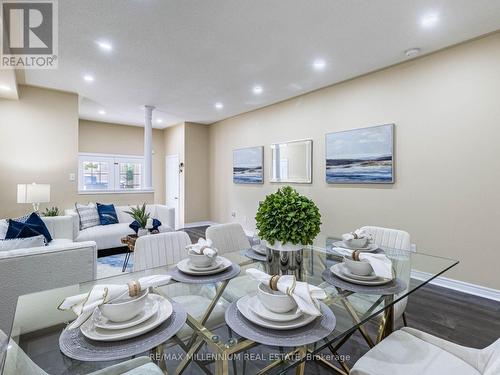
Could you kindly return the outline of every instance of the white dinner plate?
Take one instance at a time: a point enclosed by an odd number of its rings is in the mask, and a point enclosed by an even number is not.
[[[220,260],[218,263],[217,258],[217,256],[214,260],[214,263],[211,265],[206,267],[202,267],[194,265],[189,259],[188,264],[188,265],[191,270],[198,271],[202,271],[200,272],[206,271],[210,271],[215,269],[220,268],[221,264]]]
[[[223,257],[218,256],[215,261],[218,265],[218,267],[214,269],[208,270],[196,270],[192,269],[189,265],[189,259],[183,259],[177,263],[177,268],[182,272],[190,275],[201,276],[210,275],[222,272],[228,268],[232,265],[231,261]]]
[[[333,243],[334,248],[335,247],[338,247],[347,249],[352,250],[358,250],[362,252],[372,252],[380,248],[375,244],[368,244],[367,246],[363,247],[352,247],[348,246],[342,241],[337,241]]]
[[[123,322],[114,322],[105,317],[102,313],[99,308],[95,308],[92,318],[96,327],[111,330],[125,329],[139,324],[147,320],[153,316],[158,310],[158,302],[152,295],[148,295],[146,299],[145,305],[143,310],[137,315],[133,318],[127,321]]]
[[[267,309],[260,301],[257,296],[252,296],[248,302],[251,310],[256,314],[262,318],[270,321],[279,322],[288,322],[299,318],[304,313],[298,309],[293,310],[289,312],[283,313],[279,313],[273,312]]]
[[[304,326],[312,322],[316,317],[311,315],[303,314],[298,318],[294,320],[286,322],[280,322],[270,321],[262,318],[252,311],[250,307],[250,303],[251,295],[247,295],[239,299],[236,303],[238,309],[246,319],[253,323],[262,327],[277,330],[287,330],[299,328]]]
[[[158,302],[158,311],[149,319],[135,326],[129,328],[117,330],[111,330],[99,328],[95,326],[93,319],[88,319],[80,328],[83,335],[89,339],[97,341],[119,341],[135,337],[150,331],[160,325],[170,317],[173,311],[171,303],[166,299],[158,295],[152,295],[150,296]]]
[[[388,284],[388,282],[393,281],[390,279],[386,279],[378,278],[374,280],[361,280],[355,279],[348,277],[344,271],[345,266],[341,263],[336,263],[338,264],[333,265],[330,269],[333,274],[341,279],[354,284],[371,286]]]
[[[261,255],[267,255],[267,247],[263,247],[259,244],[260,245],[253,245],[252,247],[253,251]]]

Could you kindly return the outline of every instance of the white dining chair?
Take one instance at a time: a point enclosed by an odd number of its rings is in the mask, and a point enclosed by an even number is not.
[[[9,340],[8,348],[6,352],[5,362],[3,371],[3,375],[49,375],[43,370],[31,360],[28,356],[13,340]],[[126,361],[89,374],[90,375],[116,375],[120,374],[129,375],[143,375],[147,374],[156,375],[162,375],[163,371],[151,361],[151,359],[143,356]],[[0,330],[0,342],[6,341],[6,335]]]
[[[178,232],[167,232],[143,236],[138,238],[135,244],[134,251],[134,258],[133,271],[135,272],[156,267],[172,265],[187,257],[187,253],[186,246],[190,245],[191,241],[187,233],[180,231]]]
[[[228,252],[232,252],[240,250],[244,250],[250,248],[250,242],[242,226],[237,223],[227,223],[223,224],[219,224],[208,227],[206,231],[206,238],[212,241],[213,245],[221,255]]]
[[[172,266],[176,264],[181,260],[187,257],[187,253],[186,246],[190,245],[191,241],[187,233],[181,231],[176,232],[168,232],[144,236],[137,239],[134,251],[134,272],[164,266]],[[201,319],[215,295],[215,290],[204,285],[178,283],[174,283],[159,288],[161,292],[182,305],[191,316],[197,320]],[[224,313],[228,305],[227,301],[221,298],[206,323],[210,330],[225,324]],[[191,336],[192,330],[186,324],[177,334],[179,338],[184,339]]]
[[[372,226],[364,226],[361,229],[370,234],[373,239],[373,243],[386,249],[386,254],[392,261],[396,275],[406,283],[406,289],[394,297],[396,299],[402,295],[406,294],[409,290],[411,277],[411,254],[410,256],[411,245],[410,236],[408,232],[402,230]],[[404,326],[408,324],[404,313],[407,305],[407,297],[394,304],[394,321],[402,317]]]
[[[224,224],[219,224],[208,227],[206,231],[206,238],[211,240],[214,247],[217,248],[219,254],[222,255],[229,252],[234,252],[248,249],[252,246],[242,226],[237,223],[226,223]],[[242,269],[240,276],[233,278],[228,285],[224,294],[224,297],[227,301],[231,302],[235,301],[244,296],[256,291],[258,283],[245,274]]]
[[[439,375],[443,374],[464,375],[500,375],[500,338],[484,349],[477,349],[465,347],[412,328],[405,327],[400,330],[394,332],[369,351],[357,361],[351,370],[349,375]]]

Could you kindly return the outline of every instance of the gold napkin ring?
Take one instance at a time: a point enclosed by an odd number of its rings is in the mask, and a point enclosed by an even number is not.
[[[269,286],[271,290],[277,291],[278,289],[277,285],[280,277],[280,275],[276,275],[272,276],[269,282]]]
[[[129,292],[129,296],[132,297],[136,297],[140,294],[141,288],[140,283],[136,280],[132,280],[132,281],[128,283]]]
[[[353,259],[357,261],[360,261],[359,256],[360,252],[359,250],[355,250],[354,252],[353,250],[352,257]]]

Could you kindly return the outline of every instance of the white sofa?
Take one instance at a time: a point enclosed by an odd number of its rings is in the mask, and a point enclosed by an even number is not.
[[[42,217],[53,239],[47,246],[24,249],[18,249],[0,252],[0,329],[9,334],[17,302],[19,296],[44,290],[56,288],[93,280],[96,276],[96,267],[97,251],[95,242],[89,242],[73,243],[73,216],[60,216],[58,217]]]
[[[79,219],[76,209],[69,209],[65,210],[65,214],[73,217],[73,238],[75,242],[90,241],[95,241],[99,250],[114,248],[124,246],[121,242],[121,238],[129,234],[134,234],[134,232],[129,226],[133,220],[131,216],[124,211],[130,211],[131,206],[115,206],[119,223],[107,225],[100,225],[80,230]],[[175,209],[162,205],[156,204],[146,205],[146,210],[150,213],[152,218],[158,219],[162,224],[159,228],[159,232],[166,232],[173,231],[175,226]]]

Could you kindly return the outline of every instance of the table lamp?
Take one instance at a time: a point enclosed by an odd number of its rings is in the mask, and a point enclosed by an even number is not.
[[[39,184],[34,183],[30,184],[17,184],[17,203],[32,203],[34,212],[38,212],[40,203],[50,202],[50,184]]]

